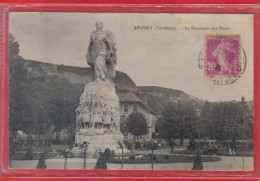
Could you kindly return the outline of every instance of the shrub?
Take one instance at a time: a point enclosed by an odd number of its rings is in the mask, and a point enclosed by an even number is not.
[[[108,161],[111,159],[112,155],[112,154],[109,148],[106,148],[103,154],[105,160]]]
[[[151,144],[152,143],[148,142],[146,144],[146,149],[149,150],[151,149]]]
[[[74,158],[75,156],[72,152],[68,152],[67,157],[68,158]]]
[[[129,142],[127,146],[130,151],[132,148],[132,144],[130,143]]]
[[[250,141],[248,144],[248,148],[249,150],[253,150],[254,145],[253,142],[254,141]]]
[[[116,156],[115,155],[115,151],[113,149],[111,153],[112,157]]]
[[[190,140],[189,144],[187,148],[189,149],[187,150],[194,151],[195,151],[196,147],[196,143],[194,138],[192,137]]]
[[[197,151],[196,156],[197,157],[195,157],[192,170],[202,170],[203,168],[201,157],[201,156]]]
[[[33,152],[31,147],[27,147],[29,148],[26,150],[25,156],[25,160],[32,160],[33,158]]]
[[[169,159],[169,155],[164,155],[163,158],[167,160]]]
[[[129,158],[129,160],[134,161],[135,160],[135,156],[134,155],[130,155]]]
[[[157,159],[156,155],[153,155],[153,160],[156,160]],[[148,156],[151,158],[149,159],[152,159],[152,155],[151,152]]]
[[[41,153],[39,159],[39,161],[37,165],[37,169],[46,169],[47,167],[45,161],[46,153]]]
[[[202,154],[204,155],[208,155],[208,153],[209,155],[208,150],[204,150]]]
[[[105,158],[104,153],[100,153],[99,157],[96,163],[95,169],[107,169],[106,159]]]
[[[136,149],[141,148],[141,143],[140,142],[136,142],[135,145],[135,147]]]
[[[170,147],[172,152],[173,150],[174,152],[174,147],[176,144],[174,140],[170,140],[168,144]]]

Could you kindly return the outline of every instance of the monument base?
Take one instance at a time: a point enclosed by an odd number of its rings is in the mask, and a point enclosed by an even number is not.
[[[109,133],[103,134],[97,134],[93,135],[81,134],[81,133],[76,135],[77,138],[75,139],[79,140],[78,144],[83,144],[83,143],[85,140],[88,144],[87,150],[86,152],[87,158],[97,157],[100,152],[104,152],[107,148],[111,150],[109,151],[114,151],[114,152],[116,155],[121,154],[121,150],[119,148],[117,140],[123,140],[122,134],[121,133],[115,134],[114,133],[110,134]]]
[[[79,106],[76,111],[77,114],[76,127],[75,143],[81,146],[84,142],[88,142],[88,147],[86,153],[88,157],[94,157],[108,148],[116,154],[120,154],[122,152],[119,148],[118,142],[123,142],[123,136],[120,130],[120,116],[119,99],[115,91],[115,86],[113,83],[104,81],[95,81],[85,85],[84,91],[80,98],[80,102]]]

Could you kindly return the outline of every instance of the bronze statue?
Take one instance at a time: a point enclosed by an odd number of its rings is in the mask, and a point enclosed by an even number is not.
[[[87,62],[91,67],[94,72],[95,77],[94,79],[98,81],[100,80],[104,81],[111,80],[115,77],[115,67],[117,62],[116,53],[116,45],[114,36],[111,32],[107,31],[103,31],[103,25],[101,22],[97,22],[96,25],[96,30],[92,32],[89,45],[87,54],[86,56]]]

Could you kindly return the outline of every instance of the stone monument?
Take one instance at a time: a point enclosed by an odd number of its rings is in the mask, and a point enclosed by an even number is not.
[[[87,54],[86,56],[87,62],[91,67],[93,71],[93,82],[86,84],[83,92],[80,98],[80,102],[78,107],[76,110],[76,127],[75,144],[82,144],[85,140],[88,144],[87,155],[95,155],[107,148],[116,152],[114,153],[121,152],[118,149],[118,142],[123,142],[123,136],[120,130],[120,114],[119,99],[115,91],[115,86],[113,79],[115,76],[115,69],[117,61],[116,52],[116,47],[114,35],[108,31],[103,31],[103,24],[100,22],[96,22],[96,30],[92,32]]]

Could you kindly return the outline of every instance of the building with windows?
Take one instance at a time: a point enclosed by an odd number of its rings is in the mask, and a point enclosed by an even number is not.
[[[156,132],[155,131],[155,127],[156,115],[152,110],[152,109],[148,107],[146,103],[145,103],[137,97],[134,93],[130,92],[125,92],[127,93],[118,93],[118,96],[120,100],[120,110],[121,120],[119,121],[125,121],[129,115],[133,112],[137,112],[142,113],[145,117],[147,121],[148,125],[148,133],[147,135],[143,135],[137,138],[139,139],[150,140],[152,137],[152,133]],[[124,138],[129,140],[133,139],[133,136],[128,133]]]

